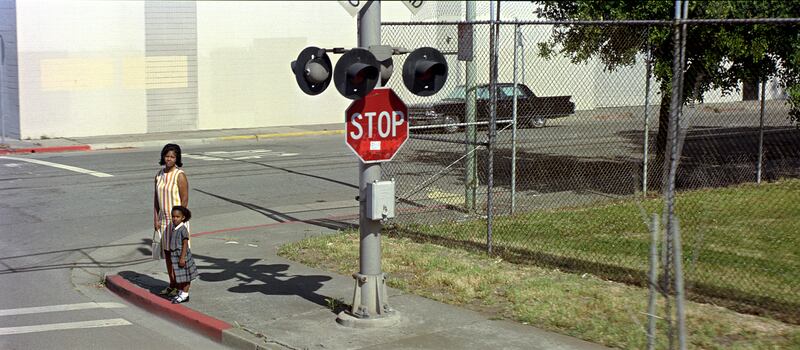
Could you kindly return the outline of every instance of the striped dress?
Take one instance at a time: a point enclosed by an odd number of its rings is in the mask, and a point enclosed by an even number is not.
[[[162,167],[157,174],[155,180],[155,189],[158,199],[159,206],[158,210],[155,214],[155,219],[158,224],[159,230],[161,234],[161,243],[162,249],[167,250],[169,246],[170,239],[172,231],[171,216],[171,211],[172,207],[181,205],[178,184],[178,178],[180,174],[184,173],[182,169],[174,167],[172,171],[167,174]],[[190,232],[188,223],[187,221],[186,228]]]

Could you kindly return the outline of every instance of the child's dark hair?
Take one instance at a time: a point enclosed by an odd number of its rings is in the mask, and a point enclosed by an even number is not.
[[[165,161],[164,159],[168,151],[172,151],[175,153],[176,159],[175,163],[178,167],[182,167],[181,150],[180,145],[170,143],[165,145],[162,149],[159,164],[161,165],[165,165]]]
[[[172,212],[176,211],[180,211],[183,214],[184,218],[183,222],[188,222],[191,218],[192,215],[190,210],[187,208],[183,206],[173,206],[172,208]]]

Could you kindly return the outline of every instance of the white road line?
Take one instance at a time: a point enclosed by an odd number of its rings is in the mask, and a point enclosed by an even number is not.
[[[124,319],[119,318],[115,319],[111,319],[75,322],[48,324],[29,326],[12,327],[0,328],[0,335],[9,335],[59,330],[80,329],[95,328],[116,326],[131,325],[131,323]]]
[[[0,316],[5,316],[40,313],[66,311],[81,310],[99,308],[125,308],[126,306],[119,303],[109,302],[103,303],[90,302],[86,303],[68,304],[24,308],[8,309],[0,310]]]
[[[247,150],[229,151],[218,151],[204,152],[204,154],[209,155],[224,155],[228,154],[247,153],[263,153],[272,152],[271,150],[265,149],[255,149],[251,150]]]
[[[55,163],[34,159],[21,158],[5,156],[0,156],[0,159],[8,159],[27,162],[37,164],[48,166],[76,172],[90,175],[98,177],[113,177],[113,175],[101,172],[98,172],[77,167]]]

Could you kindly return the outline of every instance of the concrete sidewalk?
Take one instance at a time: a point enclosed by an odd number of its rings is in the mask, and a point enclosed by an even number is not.
[[[357,203],[323,203],[310,205],[306,208],[270,208],[279,212],[293,213],[292,220],[256,225],[244,219],[245,212],[224,214],[193,219],[192,250],[201,275],[192,284],[191,301],[175,306],[154,293],[167,285],[164,262],[149,260],[149,231],[132,233],[128,238],[91,252],[71,273],[76,288],[96,288],[98,276],[103,275],[107,287],[129,301],[145,308],[158,315],[172,320],[233,348],[250,349],[600,349],[604,347],[577,339],[508,321],[490,319],[482,314],[391,289],[388,303],[402,314],[400,324],[387,328],[365,329],[347,328],[336,323],[336,310],[331,310],[331,299],[351,302],[354,285],[352,278],[309,267],[277,256],[277,250],[284,244],[316,235],[329,234],[357,223]],[[245,227],[222,227],[227,223],[239,223]]]
[[[321,135],[344,134],[343,123],[309,125],[299,126],[281,126],[260,128],[183,131],[140,134],[119,135],[29,140],[6,139],[5,143],[0,145],[0,154],[39,153],[112,149],[125,148],[160,148],[165,144],[171,142],[186,146],[220,143],[253,142],[279,137],[291,137]]]

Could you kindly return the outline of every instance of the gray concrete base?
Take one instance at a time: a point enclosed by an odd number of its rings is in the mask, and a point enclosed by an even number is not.
[[[393,312],[385,314],[385,316],[366,318],[358,318],[345,311],[340,312],[337,316],[336,322],[343,326],[353,328],[363,329],[380,328],[385,328],[394,326],[400,324],[404,319],[398,311],[394,310]]]

